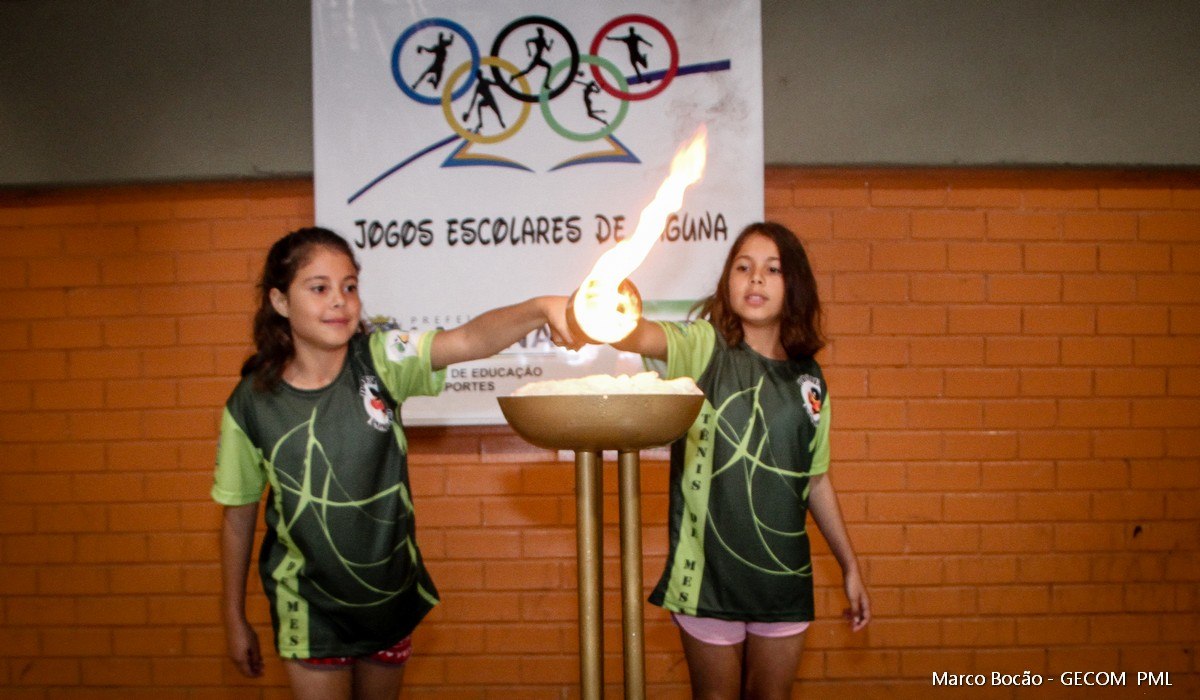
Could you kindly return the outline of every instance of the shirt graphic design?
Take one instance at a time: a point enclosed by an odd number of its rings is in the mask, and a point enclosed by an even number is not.
[[[226,406],[212,497],[228,506],[256,502],[266,486],[270,488],[265,517],[267,528],[260,554],[260,574],[269,599],[279,652],[286,657],[357,656],[386,648],[407,635],[437,602],[436,589],[425,568],[416,541],[415,519],[408,483],[406,442],[397,418],[398,402],[409,396],[439,392],[445,375],[430,369],[427,351],[433,336],[424,337],[420,350],[396,362],[389,360],[382,333],[353,339],[342,371],[330,386],[316,390],[298,390],[283,383],[272,392],[258,392],[247,379],[236,388]]]
[[[812,570],[806,521],[809,479],[827,469],[828,402],[819,366],[814,361],[778,361],[763,357],[744,345],[729,349],[705,320],[687,324],[662,324],[668,335],[668,377],[692,376],[706,395],[706,405],[686,436],[672,446],[670,506],[670,551],[665,570],[651,597],[651,602],[684,614],[748,621],[800,621],[813,619]]]

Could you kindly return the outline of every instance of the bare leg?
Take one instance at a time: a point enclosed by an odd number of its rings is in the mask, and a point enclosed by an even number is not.
[[[791,693],[801,652],[804,645],[805,635],[804,632],[787,637],[766,637],[748,634],[745,643],[745,698],[756,700],[786,700],[791,697]]]
[[[350,700],[352,688],[352,668],[334,670],[309,668],[296,661],[287,661],[285,665],[288,675],[293,695],[296,700]]]
[[[688,667],[693,699],[699,700],[737,700],[740,696],[743,644],[727,645],[712,645],[696,639],[680,629],[680,636]]]
[[[355,668],[353,676],[354,696],[355,700],[394,700],[398,697],[403,677],[405,666],[386,665],[367,661],[360,661]]]

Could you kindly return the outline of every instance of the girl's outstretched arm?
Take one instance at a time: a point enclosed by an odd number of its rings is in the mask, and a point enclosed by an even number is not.
[[[257,634],[247,620],[245,612],[246,584],[251,558],[258,507],[256,503],[240,506],[225,506],[224,511],[221,540],[223,592],[223,609],[227,641],[228,654],[243,675],[249,677],[260,677],[263,673],[263,663]]]
[[[810,484],[809,509],[821,532],[842,569],[845,592],[850,606],[846,613],[854,632],[863,629],[870,621],[870,607],[867,592],[862,580],[857,560],[842,517],[833,485],[825,472],[812,478]]]
[[[550,324],[552,337],[570,338],[566,322],[566,297],[554,296],[542,296],[533,298],[517,304],[488,311],[473,318],[461,326],[439,333],[434,337],[431,350],[431,362],[434,370],[439,370],[452,364],[489,357],[511,346],[530,332],[543,325]]]
[[[667,357],[667,337],[661,326],[644,318],[640,318],[636,327],[632,333],[624,339],[612,344],[614,348],[623,351],[632,352],[643,356],[665,361]]]

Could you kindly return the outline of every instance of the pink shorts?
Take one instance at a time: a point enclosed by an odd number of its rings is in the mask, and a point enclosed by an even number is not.
[[[742,643],[747,634],[764,637],[785,637],[800,634],[809,627],[810,622],[740,622],[672,613],[672,618],[676,625],[690,636],[700,641],[714,645],[727,646]]]
[[[403,666],[412,654],[411,635],[401,640],[391,647],[366,655],[358,657],[332,657],[295,659],[300,663],[312,668],[335,670],[352,667],[360,660],[387,666]]]

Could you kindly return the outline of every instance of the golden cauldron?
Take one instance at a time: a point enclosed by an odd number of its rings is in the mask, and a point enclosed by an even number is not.
[[[624,682],[625,698],[645,698],[640,511],[640,464],[638,450],[668,444],[685,433],[698,415],[705,397],[698,394],[598,394],[590,395],[530,395],[497,398],[506,420],[523,439],[541,448],[575,451],[577,520],[578,601],[580,625],[580,696],[585,700],[598,700],[603,696],[602,522],[602,450],[617,450],[618,462],[621,557]]]

